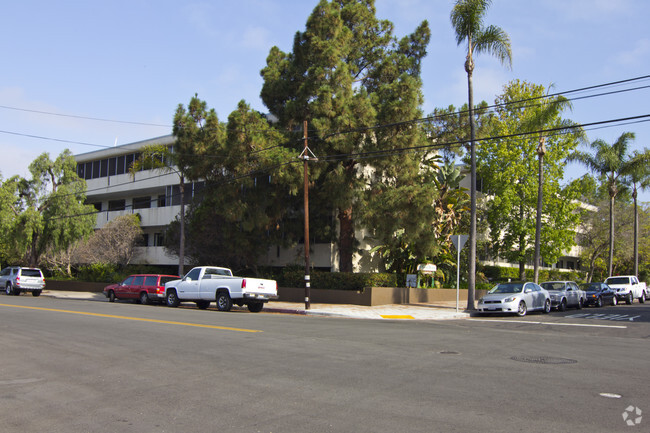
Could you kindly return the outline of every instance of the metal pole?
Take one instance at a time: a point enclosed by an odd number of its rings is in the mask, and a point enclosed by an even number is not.
[[[459,310],[459,285],[460,265],[460,235],[459,238],[459,243],[457,249],[457,283],[456,304],[456,311],[458,314]]]
[[[307,119],[304,122],[304,151],[303,155],[304,165],[304,213],[305,217],[304,224],[304,237],[305,259],[305,309],[310,310],[310,254],[309,231],[309,207],[308,184],[308,162],[309,158],[308,151],[308,144]]]

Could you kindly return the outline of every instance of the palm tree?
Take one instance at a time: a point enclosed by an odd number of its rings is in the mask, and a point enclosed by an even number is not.
[[[184,265],[185,259],[184,255],[185,245],[185,182],[186,176],[183,170],[179,170],[176,163],[176,155],[168,146],[154,144],[153,145],[145,146],[140,150],[141,154],[139,158],[134,161],[129,169],[131,176],[135,177],[135,173],[142,170],[159,170],[165,173],[176,173],[179,177],[180,203],[180,230],[178,275],[184,275]]]
[[[450,16],[452,25],[455,31],[457,44],[460,45],[467,40],[467,55],[465,63],[465,69],[467,73],[468,81],[469,116],[470,122],[470,164],[471,168],[470,185],[470,216],[468,294],[467,308],[474,311],[474,299],[476,264],[476,169],[475,126],[473,99],[473,85],[472,81],[474,66],[473,55],[483,52],[487,52],[495,56],[504,64],[511,66],[511,47],[508,35],[499,27],[491,25],[484,27],[483,19],[492,0],[456,0]]]
[[[650,158],[648,151],[632,156],[628,154],[630,143],[635,137],[634,133],[625,131],[611,146],[603,140],[596,140],[589,145],[595,153],[576,152],[569,157],[569,161],[575,161],[583,163],[590,170],[605,177],[607,184],[610,199],[609,214],[609,246],[608,275],[612,276],[613,266],[614,240],[614,207],[615,199],[618,194],[620,181],[647,163]]]
[[[638,207],[637,202],[638,190],[646,189],[650,187],[650,169],[647,164],[640,164],[630,171],[629,175],[629,179],[633,187],[632,195],[634,203],[634,271],[634,275],[638,277]],[[649,151],[645,148],[643,153],[635,152],[632,159],[643,159],[644,157],[647,162]]]

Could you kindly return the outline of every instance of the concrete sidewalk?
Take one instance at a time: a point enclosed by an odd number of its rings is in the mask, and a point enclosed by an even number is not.
[[[427,304],[399,304],[375,306],[370,307],[366,306],[338,304],[311,304],[309,310],[305,309],[304,303],[299,303],[272,301],[266,304],[262,312],[271,313],[294,314],[317,316],[342,317],[360,319],[417,320],[448,320],[469,318],[470,314],[464,310],[465,303],[460,303],[458,313],[455,308],[455,301],[441,301],[435,305]],[[87,300],[108,302],[107,298],[101,293],[95,292],[81,292],[50,290],[44,290],[41,295],[65,299]]]

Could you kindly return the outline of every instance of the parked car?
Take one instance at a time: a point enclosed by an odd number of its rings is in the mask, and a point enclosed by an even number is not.
[[[120,283],[107,286],[104,288],[103,292],[110,302],[114,302],[117,299],[133,299],[142,304],[148,304],[154,301],[159,302],[164,299],[165,287],[165,283],[180,278],[180,276],[159,274],[140,274],[136,275],[131,275]]]
[[[8,295],[19,295],[23,291],[31,291],[33,296],[39,296],[45,286],[45,283],[43,275],[40,269],[36,268],[20,267],[15,266],[13,267],[6,267],[0,271],[0,283],[5,289],[5,293]]]
[[[483,313],[513,313],[519,316],[525,316],[528,311],[540,310],[545,313],[549,313],[551,309],[551,300],[548,292],[538,285],[532,282],[510,282],[499,284],[492,289],[483,297],[478,301],[478,312]]]
[[[586,300],[586,292],[580,288],[574,281],[548,281],[541,283],[541,286],[548,291],[551,298],[552,307],[558,309],[558,311],[565,311],[569,307],[573,307],[580,309],[583,307]]]
[[[634,298],[638,299],[640,303],[644,303],[646,299],[646,293],[647,287],[645,282],[640,282],[636,276],[630,275],[626,275],[622,276],[616,276],[608,277],[605,281],[616,293],[618,301],[624,301],[628,304],[632,304]]]
[[[586,297],[585,306],[593,305],[597,307],[601,307],[604,305],[617,305],[618,302],[615,291],[606,284],[601,282],[594,282],[590,283],[584,283],[580,285],[580,288],[585,291]]]

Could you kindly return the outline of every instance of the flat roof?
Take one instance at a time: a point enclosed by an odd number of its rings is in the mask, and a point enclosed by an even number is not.
[[[172,134],[159,137],[135,142],[94,151],[75,155],[74,157],[77,162],[84,162],[106,158],[136,152],[143,147],[147,145],[152,145],[156,144],[167,145],[173,144],[176,140]]]

